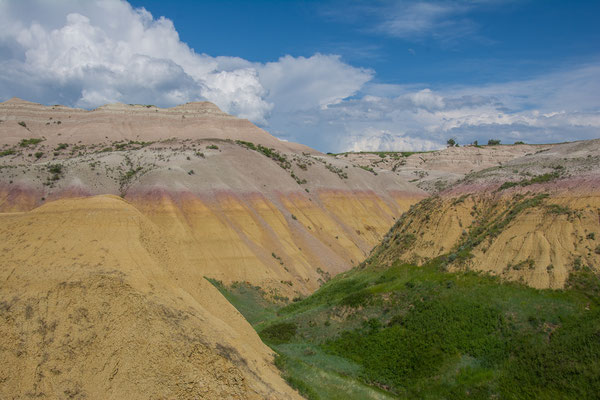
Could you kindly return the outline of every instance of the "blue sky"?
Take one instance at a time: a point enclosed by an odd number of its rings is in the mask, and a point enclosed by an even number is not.
[[[288,55],[309,57],[315,53],[338,54],[352,65],[370,68],[376,71],[375,82],[398,84],[414,83],[444,86],[450,84],[470,84],[530,78],[540,74],[600,57],[600,1],[558,1],[552,0],[530,1],[484,1],[430,2],[446,8],[435,16],[426,11],[414,12],[414,18],[432,22],[407,31],[379,28],[396,9],[400,13],[419,2],[286,1],[160,1],[137,0],[129,2],[136,7],[144,7],[156,16],[166,16],[173,21],[182,39],[197,51],[217,56],[237,56],[251,61],[266,62]]]
[[[282,139],[304,143],[323,151],[372,150],[424,150],[442,147],[450,136],[462,144],[496,138],[504,142],[555,142],[600,137],[600,1],[521,1],[499,0],[443,1],[248,1],[60,0],[0,0],[0,66],[5,72],[0,78],[0,101],[16,96],[48,104],[60,103],[89,109],[114,101],[172,106],[186,101],[211,100],[226,111],[251,120]]]

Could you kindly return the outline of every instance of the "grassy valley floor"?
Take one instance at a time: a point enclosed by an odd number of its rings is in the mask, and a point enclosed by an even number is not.
[[[264,342],[278,353],[276,363],[289,383],[309,399],[463,398],[474,399],[502,398],[527,399],[596,398],[600,392],[600,279],[584,266],[572,274],[565,290],[538,290],[516,283],[502,282],[497,278],[472,272],[446,272],[444,257],[420,267],[397,263],[385,269],[372,265],[351,270],[329,281],[311,296],[286,305],[270,303],[263,298],[260,288],[240,283],[227,288],[217,281],[210,280],[257,330]]]

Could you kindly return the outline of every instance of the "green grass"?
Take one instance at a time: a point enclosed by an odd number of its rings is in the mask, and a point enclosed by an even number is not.
[[[305,397],[311,400],[330,400],[367,399],[380,400],[391,399],[396,397],[377,388],[370,387],[347,375],[338,373],[327,366],[324,368],[317,366],[311,361],[307,362],[298,357],[293,356],[279,355],[276,361],[276,365],[281,369],[285,380]]]
[[[228,287],[224,286],[222,282],[211,278],[205,278],[215,286],[224,296],[246,319],[251,324],[255,327],[264,327],[263,322],[273,320],[280,305],[265,299],[264,293],[262,293],[261,288],[244,283],[237,283]]]
[[[0,157],[2,157],[16,154],[16,151],[13,149],[10,149],[6,150],[0,151]]]
[[[498,192],[512,187],[519,186],[523,187],[528,186],[534,184],[538,184],[550,182],[560,177],[560,172],[553,172],[551,173],[547,173],[540,175],[538,175],[530,179],[524,179],[520,181],[516,182],[505,182],[498,188]]]
[[[296,323],[290,322],[279,322],[268,326],[260,331],[259,333],[263,341],[269,342],[275,344],[280,344],[287,343],[296,335],[297,327]]]
[[[30,147],[28,146],[33,145],[35,146],[45,140],[41,138],[31,138],[29,139],[22,139],[19,143],[20,147]]]
[[[383,242],[363,264],[328,281],[312,295],[281,307],[271,304],[260,320],[254,316],[261,311],[261,293],[255,290],[254,297],[241,295],[238,288],[219,288],[253,325],[263,340],[281,356],[278,364],[288,382],[308,398],[375,398],[384,394],[402,398],[453,399],[472,398],[527,399],[596,398],[600,390],[600,280],[597,274],[584,265],[581,259],[576,260],[565,290],[539,290],[484,274],[466,271],[447,272],[448,263],[468,258],[474,247],[499,235],[521,214],[542,207],[550,213],[566,213],[563,209],[546,204],[547,194],[519,194],[480,210],[478,220],[464,232],[460,243],[446,254],[419,267],[397,261],[390,266],[378,263],[413,246],[415,234],[402,229],[403,219],[387,234]],[[437,198],[429,198],[408,211],[405,216],[425,216],[440,206]],[[530,269],[535,260],[527,259],[511,268]],[[460,197],[454,205],[464,202],[468,198]]]
[[[600,279],[586,267],[570,276],[566,290],[538,290],[515,283],[502,282],[497,278],[472,272],[445,273],[437,260],[421,267],[397,263],[386,269],[364,266],[340,275],[327,283],[311,296],[277,310],[273,306],[259,319],[256,315],[260,297],[234,295],[221,285],[220,289],[244,315],[248,312],[263,340],[283,357],[278,363],[285,378],[308,398],[380,398],[385,395],[414,398],[549,398],[595,398],[600,389]],[[276,334],[268,334],[270,328]]]

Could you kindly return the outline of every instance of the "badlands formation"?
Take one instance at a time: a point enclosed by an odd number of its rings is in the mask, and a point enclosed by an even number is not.
[[[428,194],[391,172],[374,175],[348,162],[338,160],[301,145],[280,141],[247,121],[228,116],[211,103],[192,103],[169,109],[137,105],[109,105],[90,111],[35,104],[14,98],[0,105],[0,282],[0,351],[3,362],[0,368],[0,398],[30,397],[53,398],[297,398],[273,365],[273,352],[261,342],[255,331],[205,278],[215,279],[227,284],[241,281],[260,287],[265,296],[280,303],[309,294],[332,276],[359,263],[407,208]]]
[[[472,269],[485,271],[537,287],[562,288],[570,271],[587,265],[598,271],[600,247],[600,140],[553,145],[472,146],[425,153],[398,153],[325,155],[302,145],[281,141],[250,123],[224,113],[211,103],[192,103],[164,110],[155,106],[114,104],[89,111],[12,99],[0,104],[0,316],[0,398],[34,397],[49,398],[298,398],[273,365],[273,354],[246,321],[208,280],[253,285],[268,299],[282,304],[308,295],[333,276],[374,257],[391,264],[397,259],[418,263],[446,254],[450,269]]]
[[[441,156],[433,169],[438,176],[436,186],[444,188],[413,207],[400,219],[373,253],[380,260],[390,264],[397,260],[418,264],[422,264],[437,257],[446,256],[450,270],[477,270],[499,276],[503,279],[519,281],[537,288],[563,289],[571,272],[587,267],[598,273],[600,269],[600,139],[560,144],[532,146],[526,145],[503,146],[501,151],[494,147],[450,149],[444,151],[449,156],[444,162]],[[464,160],[450,154],[488,154],[487,160],[493,160],[494,154],[502,156],[523,153],[520,157],[499,161],[496,165],[484,164],[486,168],[461,174],[451,170],[457,162],[465,164]],[[431,191],[432,185],[422,173],[418,185]],[[430,157],[416,166],[420,168],[431,164]]]

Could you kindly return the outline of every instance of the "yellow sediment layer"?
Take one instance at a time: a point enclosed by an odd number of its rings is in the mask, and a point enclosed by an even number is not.
[[[314,237],[325,246],[349,264],[358,262],[364,258],[367,253],[367,244],[355,234],[349,226],[338,220],[325,209],[313,202],[307,197],[300,195],[281,196],[281,201],[285,208],[293,217],[297,221]]]
[[[128,195],[128,200],[164,233],[164,240],[177,251],[178,256],[195,267],[199,276],[207,276],[228,283],[243,281],[277,290],[282,295],[289,297],[312,292],[326,279],[359,263],[379,241],[401,213],[419,199],[413,195],[396,192],[389,192],[385,200],[371,191],[330,191],[324,190],[311,197],[299,192],[282,194],[270,199],[259,193],[238,194],[223,192],[204,197],[186,192],[151,191]],[[37,200],[35,193],[26,191],[18,192],[13,191],[9,197],[8,192],[0,192],[0,210],[5,211],[21,211],[35,208]],[[76,194],[69,191],[63,197],[71,197]]]
[[[336,216],[339,222],[347,225],[369,245],[373,246],[378,243],[393,223],[393,217],[401,213],[397,210],[392,211],[386,203],[372,193],[358,193],[353,196],[348,196],[343,193],[329,192],[319,193],[319,197],[326,209]]]
[[[511,280],[519,280],[537,288],[563,288],[569,275],[577,263],[582,267],[588,266],[600,272],[600,256],[595,252],[600,244],[600,197],[591,196],[589,197],[557,197],[549,199],[547,203],[565,207],[570,213],[552,213],[545,207],[532,208],[521,214],[488,245],[480,246],[473,252],[474,256],[471,265],[473,269],[492,272]]]
[[[324,279],[350,267],[354,263],[361,261],[375,243],[392,224],[398,209],[389,207],[375,195],[349,192],[323,197],[322,202],[314,202],[308,197],[298,193],[281,195],[277,204],[260,194],[254,193],[241,196],[224,191],[211,198],[204,198],[188,193],[145,193],[129,198],[133,204],[166,233],[170,244],[176,247],[179,254],[196,267],[201,274],[229,283],[241,281],[277,289],[289,297],[300,293],[305,294],[317,288]]]
[[[0,279],[3,283],[0,297],[0,358],[1,399],[31,396],[61,397],[65,395],[98,398],[293,398],[297,397],[284,383],[271,365],[271,354],[248,324],[211,284],[204,280],[195,266],[182,257],[162,230],[130,204],[113,195],[54,201],[30,212],[0,214],[0,240],[3,256],[0,260]]]
[[[564,286],[570,273],[577,265],[588,266],[600,272],[600,258],[596,252],[600,247],[600,196],[594,194],[573,196],[558,194],[549,197],[536,207],[526,208],[495,236],[489,236],[471,251],[473,257],[465,261],[449,265],[454,269],[467,268],[491,273],[509,280],[521,281],[536,288],[560,288]],[[457,198],[439,199],[422,208],[414,215],[409,216],[392,234],[389,247],[380,254],[383,261],[392,262],[397,259],[407,262],[421,263],[438,256],[456,251],[464,235],[469,233],[478,218],[485,223],[510,210],[514,203],[509,196],[499,198],[485,195],[468,196],[457,202]],[[400,241],[412,235],[413,240],[408,247],[403,248]]]
[[[398,192],[390,192],[391,197],[395,202],[397,207],[400,211],[402,213],[408,210],[412,205],[417,203],[428,196],[424,194],[420,195],[415,195],[414,193]]]

